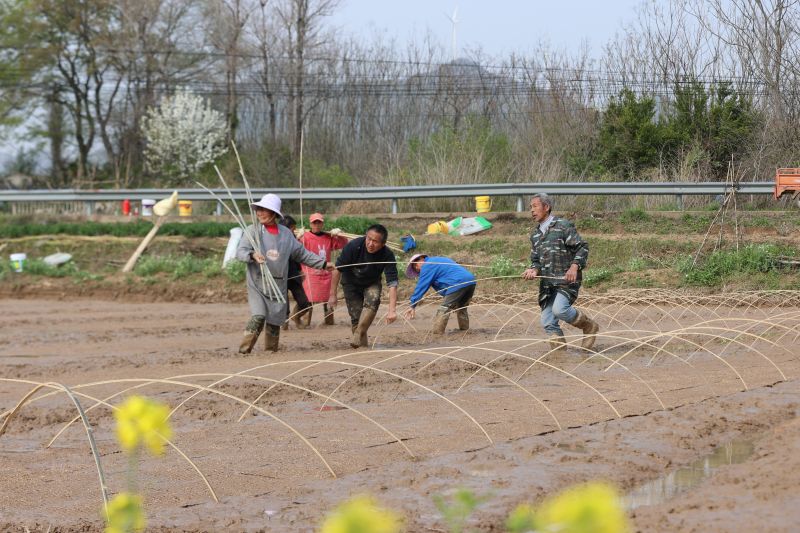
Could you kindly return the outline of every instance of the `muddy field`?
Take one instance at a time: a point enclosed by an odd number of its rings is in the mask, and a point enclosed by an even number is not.
[[[142,303],[80,299],[0,299],[0,408],[3,418],[35,385],[49,383],[14,415],[0,439],[0,531],[101,531],[101,489],[84,428],[78,421],[59,433],[78,413],[60,385],[69,386],[92,422],[110,492],[126,490],[127,461],[114,440],[111,406],[135,391],[173,406],[174,448],[162,459],[142,459],[138,472],[152,531],[311,531],[334,505],[354,494],[369,493],[404,515],[408,531],[444,531],[446,527],[431,498],[463,487],[490,498],[472,515],[471,526],[478,531],[502,531],[503,518],[520,502],[535,502],[565,486],[592,479],[608,479],[626,494],[634,527],[640,531],[792,531],[800,521],[796,478],[800,467],[800,292],[740,293],[696,297],[686,293],[641,290],[582,297],[581,302],[604,328],[592,354],[573,345],[565,355],[549,353],[530,294],[478,295],[471,311],[472,328],[466,335],[452,328],[442,340],[425,334],[434,306],[421,309],[416,320],[371,328],[372,349],[353,351],[348,344],[349,324],[340,308],[334,326],[321,326],[321,313],[315,313],[313,329],[282,331],[280,353],[268,354],[239,355],[235,350],[248,315],[244,304]],[[715,464],[730,463],[713,470],[705,457],[717,450]],[[701,471],[680,468],[700,460]]]

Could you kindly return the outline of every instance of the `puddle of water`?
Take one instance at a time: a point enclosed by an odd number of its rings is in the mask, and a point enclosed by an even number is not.
[[[734,440],[717,448],[710,454],[688,465],[638,487],[627,494],[623,499],[623,503],[629,511],[639,507],[658,504],[668,500],[681,493],[690,489],[709,477],[721,466],[742,463],[752,455],[755,446],[752,440]]]

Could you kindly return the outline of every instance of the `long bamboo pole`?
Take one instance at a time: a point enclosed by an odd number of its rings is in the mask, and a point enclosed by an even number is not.
[[[123,273],[131,272],[139,258],[153,239],[164,221],[165,217],[157,217],[153,226],[124,266],[122,270]]]

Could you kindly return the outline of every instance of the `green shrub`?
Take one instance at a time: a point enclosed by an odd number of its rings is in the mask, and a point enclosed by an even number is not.
[[[39,259],[27,259],[24,265],[24,272],[31,275],[39,275],[49,277],[65,277],[75,275],[79,270],[77,266],[73,261],[59,266],[52,266]]]
[[[509,258],[501,255],[492,259],[490,266],[490,272],[492,277],[510,276],[515,275],[520,275],[524,267],[518,264]]]
[[[740,274],[732,276],[729,281],[748,290],[774,290],[783,289],[788,287],[783,286],[783,277],[781,273],[776,271],[769,272]]]
[[[583,272],[583,286],[588,287],[595,286],[602,282],[609,281],[613,278],[614,274],[619,273],[621,269],[615,268],[590,268]]]
[[[178,223],[168,223],[163,225],[159,233],[165,235],[175,235],[193,238],[200,237],[228,237],[232,228],[238,225],[234,223],[208,222],[194,222],[186,224]],[[245,220],[250,221],[245,214]]]
[[[673,240],[660,238],[632,239],[608,239],[599,236],[589,239],[590,251],[589,265],[594,268],[618,268],[630,270],[631,261],[635,268],[642,266],[638,262],[644,257],[650,257],[648,264],[667,262],[671,264],[675,257],[691,253],[697,249],[697,243],[686,240]]]
[[[10,262],[4,258],[3,260],[0,260],[0,280],[4,280],[8,276],[13,273]]]
[[[175,260],[172,272],[172,279],[178,279],[195,274],[204,273],[208,278],[208,273],[216,267],[217,270],[221,270],[217,265],[219,264],[216,258],[200,258],[190,255],[185,255]]]
[[[775,225],[772,219],[764,216],[755,216],[750,219],[745,221],[744,225],[752,227],[769,228]]]
[[[599,230],[601,226],[601,222],[597,219],[593,217],[587,217],[576,220],[576,228],[580,231],[586,230],[590,231],[594,231]]]
[[[139,276],[146,277],[152,276],[156,274],[169,271],[168,258],[156,256],[144,256],[138,260],[134,269],[134,273]]]
[[[632,257],[628,262],[626,270],[631,272],[638,271],[645,269],[648,265],[646,260],[642,258],[638,257]]]
[[[60,278],[73,277],[79,280],[95,280],[102,279],[102,276],[93,274],[80,269],[75,262],[69,262],[61,265],[55,266],[50,265],[39,259],[26,259],[22,275],[53,277]],[[0,280],[17,274],[11,267],[10,262],[0,261]]]
[[[778,257],[782,255],[794,255],[794,250],[768,244],[747,245],[739,250],[723,251],[717,251],[713,253],[704,260],[699,262],[692,268],[693,257],[684,257],[676,263],[676,267],[685,277],[686,283],[690,285],[715,286],[720,284],[726,279],[739,274],[759,274],[775,272],[779,269]]]
[[[619,218],[621,223],[627,226],[631,225],[639,224],[650,221],[650,217],[644,209],[638,208],[629,208],[622,212]]]
[[[654,98],[643,95],[636,95],[630,88],[624,88],[617,97],[612,98],[602,116],[597,141],[597,150],[602,168],[631,180],[641,179],[642,170],[656,165],[663,142],[664,133],[659,124],[654,121],[656,107]]]
[[[706,231],[711,223],[712,219],[711,215],[694,215],[686,213],[682,216],[681,221],[685,229],[689,230],[696,233]]]
[[[144,236],[149,232],[153,225],[150,221],[139,220],[135,222],[104,223],[91,221],[77,222],[31,223],[11,223],[0,225],[0,238],[15,238],[36,235],[59,235],[99,236],[104,235],[121,237],[130,236]],[[231,222],[193,222],[191,223],[165,223],[158,232],[162,235],[177,235],[189,237],[228,237],[230,229],[237,225]]]
[[[199,258],[189,254],[180,256],[145,256],[138,261],[134,271],[138,276],[145,277],[150,277],[160,273],[168,274],[174,280],[181,279],[189,276],[201,274],[206,277],[212,277],[223,274],[219,265],[219,261],[217,257]]]
[[[234,283],[240,283],[245,280],[247,267],[246,263],[236,260],[231,260],[226,266],[224,270],[225,275],[227,276],[228,280]]]

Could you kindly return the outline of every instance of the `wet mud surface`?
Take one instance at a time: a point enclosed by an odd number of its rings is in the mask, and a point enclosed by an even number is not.
[[[175,407],[173,443],[195,466],[171,449],[162,459],[141,458],[138,489],[144,494],[150,529],[158,531],[311,531],[339,501],[366,491],[404,515],[409,532],[446,530],[431,497],[464,487],[490,497],[470,519],[477,531],[500,531],[505,517],[518,503],[537,501],[569,484],[604,478],[631,495],[656,480],[683,478],[687,468],[731,442],[748,442],[747,456],[721,464],[683,490],[655,496],[629,511],[638,531],[791,531],[800,520],[796,476],[800,463],[800,296],[796,293],[719,295],[687,307],[686,299],[657,291],[637,291],[580,300],[603,327],[593,353],[580,350],[576,329],[564,328],[572,344],[564,355],[551,353],[538,325],[538,312],[526,295],[480,296],[471,311],[472,331],[460,333],[452,319],[446,337],[434,340],[426,331],[435,305],[420,310],[416,320],[371,328],[371,349],[351,350],[345,310],[337,310],[335,326],[321,326],[321,313],[315,313],[313,329],[282,331],[280,352],[267,354],[260,339],[254,355],[240,355],[235,350],[248,315],[243,304],[143,303],[91,300],[0,300],[0,413],[8,413],[36,384],[49,383],[14,415],[0,439],[0,531],[102,531],[100,486],[83,426],[78,421],[59,434],[77,412],[58,384],[67,385],[88,412],[111,493],[126,490],[127,460],[114,440],[112,411],[97,400],[114,405],[135,391]]]

